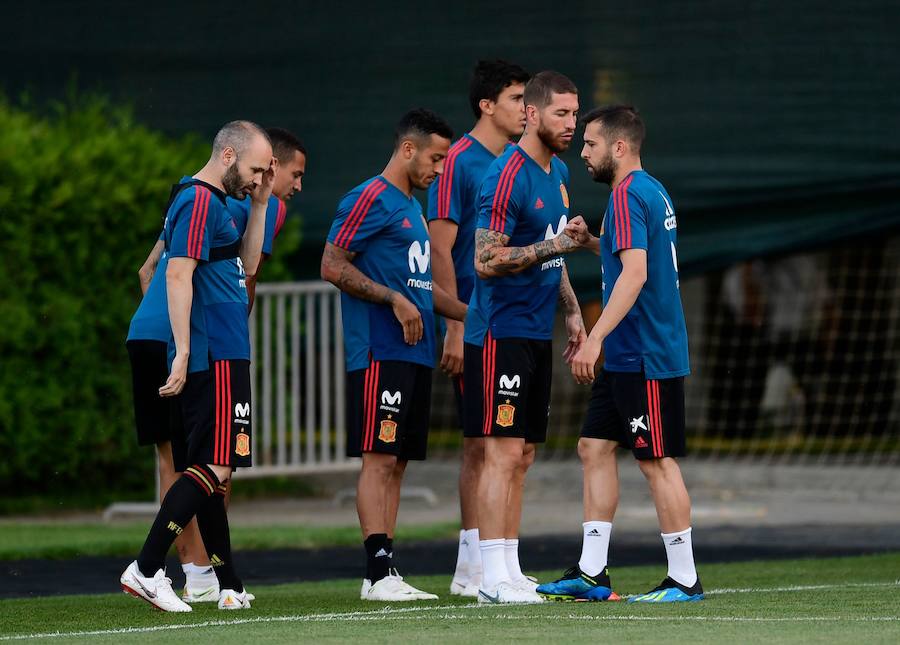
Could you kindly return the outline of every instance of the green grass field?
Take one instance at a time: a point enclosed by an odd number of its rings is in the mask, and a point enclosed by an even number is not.
[[[62,559],[88,555],[130,556],[135,554],[146,537],[150,521],[111,524],[93,523],[78,524],[37,522],[33,523],[0,522],[0,560],[15,560],[27,558]],[[329,527],[286,525],[233,526],[231,533],[234,548],[240,550],[358,546],[361,540],[358,527]],[[458,523],[439,523],[399,527],[398,538],[404,541],[427,541],[439,539],[456,539],[459,530]]]
[[[0,641],[28,639],[89,643],[170,642],[176,639],[218,643],[273,643],[311,641],[385,643],[552,642],[745,643],[751,642],[900,643],[900,553],[864,557],[709,565],[700,568],[708,599],[689,605],[630,605],[626,603],[550,603],[539,606],[481,606],[453,598],[446,592],[447,576],[413,578],[412,583],[442,595],[440,601],[396,604],[388,607],[358,600],[358,581],[319,582],[252,588],[258,597],[252,610],[229,613],[217,610],[213,604],[200,605],[190,614],[163,614],[124,594],[0,600]],[[612,570],[614,586],[622,595],[645,591],[657,583],[664,572],[658,567],[631,567]],[[543,572],[542,581],[558,572]]]

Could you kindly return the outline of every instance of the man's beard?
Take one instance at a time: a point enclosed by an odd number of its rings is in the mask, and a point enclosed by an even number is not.
[[[554,153],[559,154],[566,151],[569,146],[569,142],[564,142],[557,138],[547,129],[539,125],[537,131],[537,136],[544,145]]]
[[[222,178],[223,187],[227,195],[237,199],[243,199],[245,195],[243,192],[244,185],[241,179],[237,166],[237,160],[232,165],[228,167]]]
[[[601,160],[597,167],[591,166],[590,169],[590,174],[595,182],[611,185],[615,176],[616,169],[616,165],[612,155],[609,155]]]

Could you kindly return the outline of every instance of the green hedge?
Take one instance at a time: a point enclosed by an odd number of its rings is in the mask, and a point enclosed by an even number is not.
[[[208,145],[193,136],[176,141],[135,122],[129,110],[113,107],[101,98],[76,99],[39,111],[0,98],[0,319],[0,498],[37,495],[105,499],[112,493],[121,498],[151,490],[153,479],[152,450],[139,450],[135,443],[128,360],[123,346],[130,318],[141,298],[136,272],[160,232],[163,208],[172,183],[200,168],[208,154]],[[279,243],[279,256],[264,270],[268,279],[287,276],[282,258],[299,243],[297,220],[291,221]]]

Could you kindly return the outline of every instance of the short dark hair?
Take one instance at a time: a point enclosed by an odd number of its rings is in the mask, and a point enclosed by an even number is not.
[[[394,145],[396,149],[403,140],[411,137],[419,139],[428,138],[432,133],[452,141],[453,131],[447,122],[433,111],[423,108],[416,108],[403,115],[395,129]]]
[[[281,162],[286,162],[293,159],[293,155],[297,152],[307,155],[307,151],[301,141],[292,133],[284,128],[271,127],[265,129],[272,143],[274,157]]]
[[[482,113],[479,103],[484,99],[496,101],[505,88],[516,83],[526,84],[530,78],[530,74],[523,68],[515,64],[499,59],[494,60],[478,60],[474,69],[469,88],[469,100],[472,111],[476,119],[480,118]]]
[[[549,105],[552,99],[552,94],[578,94],[577,86],[566,76],[551,70],[547,70],[538,73],[528,81],[525,88],[524,101],[526,105],[535,105],[539,110]]]
[[[267,142],[272,143],[266,131],[262,129],[259,125],[253,122],[245,120],[236,120],[225,124],[218,132],[215,137],[213,143],[213,154],[216,155],[221,153],[225,148],[230,147],[234,149],[235,153],[239,156],[247,149],[254,136],[258,135],[263,137]]]
[[[636,108],[630,105],[610,105],[595,108],[580,118],[581,122],[586,125],[596,121],[601,121],[603,136],[608,140],[614,140],[623,139],[628,141],[635,150],[635,152],[639,152],[644,141],[646,132],[644,124]]]

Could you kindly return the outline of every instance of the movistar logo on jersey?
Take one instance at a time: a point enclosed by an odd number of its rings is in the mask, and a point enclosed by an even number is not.
[[[673,208],[671,204],[664,194],[660,190],[658,192],[665,204],[666,217],[664,221],[664,226],[666,230],[672,230],[677,227],[677,223]]]
[[[381,395],[381,404],[380,409],[390,411],[398,414],[400,411],[398,407],[402,399],[400,390],[392,393],[388,390],[384,390]]]
[[[250,403],[239,403],[241,402],[235,404],[234,409],[235,419],[235,423],[242,424],[249,424],[250,408]]]
[[[427,273],[429,269],[431,252],[430,247],[430,241],[426,240],[424,246],[417,240],[410,245],[408,252],[408,264],[410,272],[414,274],[418,273],[423,274]],[[432,290],[432,284],[431,280],[424,280],[417,278],[409,278],[406,284],[410,287],[424,289],[430,291]]]
[[[566,215],[561,215],[559,219],[558,226],[554,229],[552,222],[548,224],[547,228],[545,232],[544,240],[549,240],[554,238],[562,234],[568,222]]]

